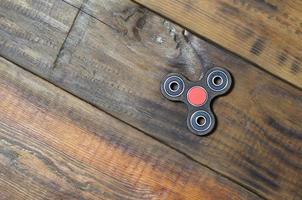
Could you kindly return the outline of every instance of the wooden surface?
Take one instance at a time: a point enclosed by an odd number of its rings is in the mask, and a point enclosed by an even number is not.
[[[46,1],[36,0],[20,0],[16,1],[4,0],[0,0],[0,52],[1,56],[6,57],[29,68],[35,68],[40,67],[42,70],[50,68],[54,63],[61,47],[69,31],[78,10],[61,1],[53,0]]]
[[[302,89],[302,0],[289,0],[285,1],[275,0],[160,0],[134,0],[146,6],[186,27],[245,58],[252,62],[257,64],[264,69],[284,79]]]
[[[0,200],[7,199],[98,199],[214,199],[260,199],[242,187],[189,159],[183,155],[145,135],[141,132],[112,117],[75,97],[21,69],[0,57],[0,182]]]
[[[302,152],[302,91],[288,84],[232,54],[196,37],[178,26],[128,0],[104,0],[72,1],[51,1],[47,4],[37,0],[17,1],[0,0],[0,55],[7,60],[1,60],[1,82],[1,98],[5,100],[0,113],[1,121],[0,137],[5,137],[4,142],[0,143],[4,153],[0,161],[6,171],[0,173],[0,185],[8,198],[13,197],[32,199],[40,193],[49,199],[65,198],[134,199],[232,199],[273,199],[300,200],[302,196]],[[186,129],[186,111],[182,104],[172,103],[160,95],[159,85],[161,80],[169,71],[182,73],[192,80],[197,80],[209,63],[220,65],[231,71],[235,82],[232,92],[214,103],[214,110],[218,117],[218,127],[210,137],[197,137]],[[27,156],[19,169],[15,167],[11,154],[22,154],[23,150]],[[18,68],[15,64],[41,77],[45,82]],[[34,107],[42,111],[43,115],[30,119],[36,114]],[[178,184],[172,185],[176,177],[184,177]],[[22,190],[26,183],[32,184],[32,189]],[[40,43],[30,38],[40,38],[49,43]],[[64,30],[53,27],[53,23],[65,27]],[[39,154],[27,152],[27,148],[46,157],[46,161]],[[47,17],[39,18],[40,12],[47,13]],[[37,160],[33,165],[28,164],[32,160]],[[108,149],[113,152],[106,157]],[[152,168],[160,165],[157,171]],[[3,181],[10,177],[11,182]],[[48,37],[47,31],[54,35]]]

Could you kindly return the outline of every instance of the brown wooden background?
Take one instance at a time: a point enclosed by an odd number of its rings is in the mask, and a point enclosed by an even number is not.
[[[212,31],[202,37],[197,37],[178,25],[130,0],[0,0],[0,199],[175,199],[211,199],[215,200],[244,199],[273,199],[302,200],[302,99],[300,66],[301,54],[301,33],[293,36],[276,31],[275,35],[291,42],[272,43],[253,59],[245,55],[244,41],[238,41],[228,35],[228,29],[224,27],[225,36],[222,42],[214,37],[219,25],[208,24]],[[186,109],[182,104],[172,103],[162,96],[159,89],[161,79],[169,72],[180,72],[195,81],[210,63],[225,67],[232,73],[235,83],[231,93],[217,100],[213,105],[218,121],[217,130],[208,137],[197,137],[186,129]],[[286,60],[286,67],[282,69],[265,56],[273,55],[277,44],[291,46],[288,56],[296,60]],[[292,0],[287,3],[270,0],[281,8],[293,9],[299,26],[301,6],[299,1]],[[230,9],[225,1],[206,1],[211,3],[198,5],[197,1],[191,1],[191,6],[220,6],[225,5],[225,9]],[[139,1],[165,15],[164,7],[154,1]],[[167,16],[185,26],[182,17]],[[202,29],[188,26],[194,31],[201,34]],[[231,16],[241,21],[256,20],[242,18]],[[160,2],[174,4],[177,0]],[[222,45],[241,56],[225,50]],[[265,13],[262,7],[252,7]],[[170,7],[176,10],[181,3]],[[213,40],[220,45],[211,43],[208,39]],[[292,73],[293,63],[297,66]],[[250,27],[257,33],[257,28]],[[255,2],[247,0],[242,2]]]

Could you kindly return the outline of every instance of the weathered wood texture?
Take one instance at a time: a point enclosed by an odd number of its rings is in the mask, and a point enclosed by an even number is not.
[[[19,0],[15,1],[7,0],[0,0],[0,52],[1,56],[5,57],[28,68],[34,69],[45,70],[52,67],[56,59],[60,49],[68,33],[77,13],[77,9],[61,1],[55,0],[44,1],[38,0]]]
[[[126,3],[122,6],[111,1],[88,1],[87,5],[83,7],[85,11],[102,21],[103,23],[82,13],[78,17],[61,53],[57,64],[54,69],[47,74],[40,74],[70,92],[90,102],[109,113],[172,146],[211,168],[220,172],[267,198],[292,199],[301,198],[301,171],[302,162],[301,147],[302,127],[300,121],[302,117],[302,92],[286,84],[231,55],[224,52],[185,32],[180,28],[132,3]],[[200,75],[201,66],[207,66],[210,61],[228,68],[234,76],[235,86],[232,93],[226,97],[219,100],[214,106],[218,116],[218,127],[214,134],[206,138],[199,138],[189,132],[185,125],[186,111],[183,105],[172,103],[161,96],[159,89],[159,85],[163,76],[172,71],[183,73],[193,79],[197,79]],[[93,8],[99,12],[92,11],[89,7]]]
[[[8,62],[0,57],[0,199],[14,200],[23,199],[98,199],[198,199],[226,199],[260,199],[243,188],[220,176],[210,170],[187,158],[183,155],[145,135],[137,130],[106,114],[86,103]]]
[[[61,0],[77,8],[81,8],[82,4],[83,6],[83,1],[85,0]]]
[[[256,193],[268,199],[277,199],[296,200],[302,198],[302,176],[302,155],[301,151],[302,137],[302,92],[243,61],[239,58],[215,47],[202,40],[197,38],[181,28],[148,11],[129,1],[107,0],[88,0],[82,7],[83,11],[78,17],[59,55],[59,59],[55,66],[46,69],[40,66],[28,66],[25,61],[17,63],[27,69],[36,73],[60,87],[85,100],[131,125],[186,154],[199,162],[241,184]],[[214,110],[218,116],[218,127],[212,136],[202,138],[191,134],[186,127],[186,110],[182,105],[168,101],[161,96],[159,88],[160,82],[163,76],[170,72],[179,72],[194,80],[198,78],[202,69],[208,66],[210,62],[226,67],[232,72],[235,82],[233,92],[214,103]],[[19,55],[15,51],[11,51],[1,48],[0,53],[12,58]],[[141,137],[139,132],[135,132],[136,137]],[[16,42],[14,49],[20,48]]]
[[[166,16],[184,26],[230,50],[240,55],[257,64],[266,70],[280,77],[301,88],[302,88],[302,0],[288,0],[286,1],[274,0],[180,0],[134,0]]]

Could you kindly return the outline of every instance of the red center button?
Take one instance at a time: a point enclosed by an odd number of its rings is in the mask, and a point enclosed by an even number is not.
[[[208,98],[208,95],[206,90],[202,87],[198,86],[194,86],[188,91],[187,95],[187,99],[190,104],[197,107],[197,106],[201,106],[205,104]]]

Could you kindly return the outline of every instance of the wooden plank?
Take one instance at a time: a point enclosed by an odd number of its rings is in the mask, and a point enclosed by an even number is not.
[[[83,13],[80,14],[62,50],[57,64],[54,68],[47,71],[36,67],[35,71],[53,83],[97,106],[105,111],[147,133],[186,154],[207,166],[227,176],[264,197],[271,199],[299,199],[302,195],[300,190],[301,186],[301,122],[296,119],[301,119],[302,99],[300,91],[284,83],[234,56],[211,45],[204,41],[193,36],[179,27],[148,11],[130,2],[119,5],[113,0],[104,0],[100,1],[88,1],[83,10],[98,19],[93,18]],[[232,72],[235,82],[234,88],[231,94],[217,101],[214,105],[214,109],[218,116],[218,128],[211,137],[201,138],[193,135],[185,128],[186,110],[179,104],[171,103],[161,96],[159,89],[159,85],[163,76],[172,71],[182,73],[193,80],[198,78],[203,67],[207,67],[210,62],[226,67]],[[89,6],[93,5],[94,10],[88,10]]]
[[[0,0],[0,54],[5,57],[25,66],[33,70],[33,71],[38,68],[47,70],[52,67],[55,61],[65,39],[76,16],[78,10],[62,1],[54,0],[45,1],[37,0],[17,0],[13,1],[7,0]]]
[[[106,114],[86,103],[8,62],[0,57],[0,193],[1,199],[128,199],[223,199],[259,199],[257,196],[206,168],[147,136],[137,130]]]
[[[232,51],[260,66],[266,70],[301,88],[302,86],[302,1],[298,0],[278,1],[280,0],[261,0],[259,1],[251,0],[163,0],[159,1],[155,0],[134,0],[153,10],[164,15],[182,25]]]

